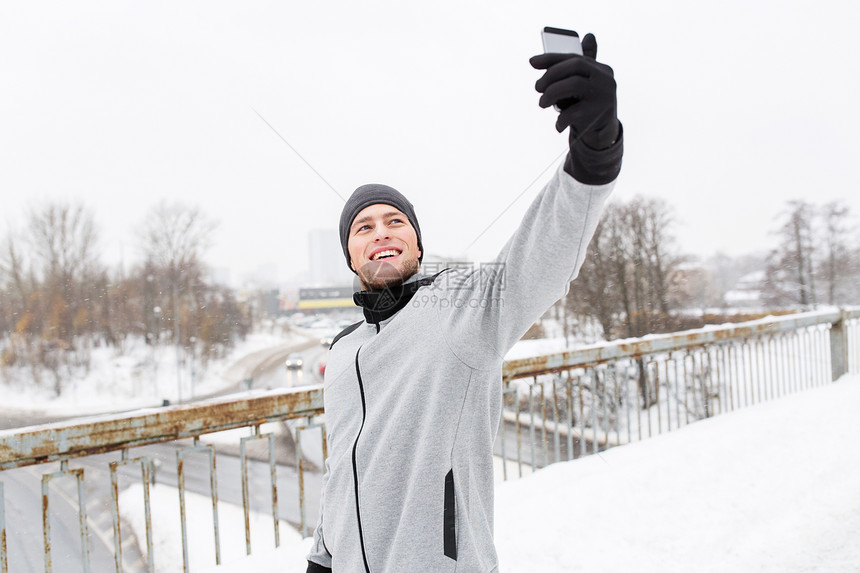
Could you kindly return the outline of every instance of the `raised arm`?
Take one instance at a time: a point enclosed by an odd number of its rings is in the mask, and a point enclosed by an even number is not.
[[[564,295],[581,268],[586,250],[620,169],[623,150],[622,128],[617,118],[616,87],[613,70],[595,59],[597,46],[593,35],[589,34],[582,40],[583,55],[545,53],[530,59],[531,65],[546,72],[536,83],[541,107],[560,106],[556,127],[559,132],[569,129],[569,152],[563,165],[532,203],[519,226],[495,260],[490,275],[480,268],[467,275],[453,275],[447,279],[458,282],[447,293],[448,300],[439,302],[439,311],[453,348],[464,361],[476,367],[487,366],[487,360],[499,360],[547,309]]]

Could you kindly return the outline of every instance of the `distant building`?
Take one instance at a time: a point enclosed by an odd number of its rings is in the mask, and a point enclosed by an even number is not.
[[[280,294],[278,289],[267,289],[261,293],[262,311],[268,316],[277,316],[280,311]]]
[[[732,289],[725,293],[724,297],[725,301],[729,306],[738,307],[762,307],[763,301],[762,286],[765,280],[765,271],[754,271],[743,276],[739,279]]]
[[[708,269],[695,262],[680,263],[668,272],[667,280],[669,291],[667,295],[669,299],[670,307],[679,308],[692,308],[701,309],[719,305],[719,298],[713,290],[713,281],[712,272]]]
[[[316,286],[345,285],[352,284],[354,275],[346,265],[337,230],[331,229],[316,229],[310,231],[308,240],[309,250],[310,284]]]
[[[299,289],[299,294],[296,309],[304,312],[311,311],[323,311],[335,309],[355,308],[352,296],[355,290],[350,286],[344,287],[333,287],[303,288]]]
[[[299,288],[294,286],[288,286],[290,287],[285,287],[280,290],[279,301],[279,311],[282,313],[288,313],[297,310],[299,299]]]

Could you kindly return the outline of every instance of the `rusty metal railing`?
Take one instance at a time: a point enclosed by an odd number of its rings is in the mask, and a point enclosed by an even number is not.
[[[512,461],[519,476],[551,463],[568,460],[679,428],[691,422],[830,382],[847,372],[860,372],[860,308],[805,313],[688,331],[598,344],[561,353],[507,361],[503,371],[504,397],[503,420],[495,451],[504,459]],[[508,479],[509,464],[502,464],[504,479]]]
[[[253,428],[253,436],[240,439],[242,501],[245,516],[246,552],[251,553],[249,514],[250,510],[246,442],[257,439],[267,441],[271,478],[271,505],[276,547],[279,542],[279,517],[274,442],[271,434],[261,434],[260,428],[262,424],[293,419],[304,420],[303,427],[322,427],[324,440],[324,425],[312,420],[323,413],[322,386],[299,389],[247,393],[205,402],[139,411],[17,429],[0,431],[0,572],[8,573],[9,549],[7,543],[6,494],[3,480],[4,471],[60,463],[59,471],[42,473],[41,516],[43,536],[44,572],[52,573],[56,562],[52,554],[51,482],[64,478],[74,477],[77,487],[77,506],[80,540],[80,570],[88,573],[95,568],[91,564],[87,490],[84,475],[93,468],[70,467],[80,458],[119,453],[119,458],[104,462],[109,466],[113,538],[113,567],[117,571],[155,571],[149,491],[150,482],[154,479],[156,460],[145,454],[130,458],[129,451],[150,445],[192,439],[192,445],[176,448],[176,468],[181,520],[183,571],[190,571],[187,542],[188,520],[185,509],[185,460],[194,453],[208,455],[209,479],[213,515],[216,565],[221,563],[219,535],[218,492],[214,446],[199,444],[199,438],[207,434],[245,427]],[[146,561],[142,564],[129,564],[123,557],[123,534],[118,491],[118,472],[123,466],[140,466],[144,495],[146,530]],[[300,522],[295,525],[303,531],[308,527],[304,522],[305,492],[300,490],[298,503],[302,506]],[[304,463],[299,449],[297,466],[300,486],[304,483]],[[70,556],[64,555],[63,573],[70,570]]]
[[[496,445],[504,479],[555,462],[577,458],[675,429],[701,419],[830,382],[842,374],[860,372],[860,308],[799,314],[744,323],[600,344],[556,354],[506,362],[503,372],[503,417]],[[65,513],[78,513],[73,521],[79,532],[79,570],[155,571],[152,513],[150,509],[150,489],[162,460],[146,448],[172,442],[180,510],[182,571],[190,571],[185,495],[189,461],[204,459],[208,479],[197,477],[198,488],[210,495],[214,562],[221,563],[222,520],[217,509],[226,483],[216,477],[223,461],[211,444],[200,443],[208,434],[239,428],[250,428],[250,435],[240,439],[234,453],[241,461],[233,476],[240,481],[246,553],[251,553],[249,515],[252,493],[248,479],[248,449],[252,444],[265,445],[268,495],[256,495],[271,507],[275,545],[280,541],[281,501],[274,438],[260,429],[266,423],[290,420],[295,434],[295,512],[289,522],[305,535],[309,532],[306,516],[306,469],[304,431],[321,430],[322,460],[326,456],[321,385],[287,390],[245,393],[211,401],[0,431],[0,572],[9,573],[9,553],[25,549],[7,546],[7,529],[19,511],[7,512],[16,484],[12,472],[40,469],[41,481],[41,522],[44,571],[53,571],[52,496],[60,497]],[[120,511],[119,476],[137,476],[143,486],[145,534],[138,533],[139,559],[131,558],[124,549],[128,536]],[[112,540],[101,540],[111,548],[108,565],[91,565],[91,539],[97,532],[90,506],[110,505]],[[105,482],[105,499],[95,503],[93,481]],[[74,494],[58,487],[74,480]],[[74,556],[63,555],[63,573]],[[39,513],[39,503],[29,509]]]

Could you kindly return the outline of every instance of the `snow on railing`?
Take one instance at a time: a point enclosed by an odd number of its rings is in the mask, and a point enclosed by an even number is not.
[[[219,503],[232,502],[243,507],[246,554],[251,552],[250,512],[263,509],[272,513],[274,545],[279,543],[281,523],[285,521],[305,535],[315,520],[325,448],[322,385],[263,392],[248,392],[214,400],[0,431],[0,572],[7,573],[11,562],[33,562],[41,551],[47,573],[53,570],[52,552],[62,552],[62,571],[157,571],[152,530],[160,525],[150,509],[150,485],[172,481],[177,489],[182,536],[171,541],[181,546],[182,571],[201,561],[188,541],[211,526],[210,563],[220,563],[223,525],[218,513]],[[826,383],[848,372],[860,372],[860,308],[807,313],[599,344],[560,353],[505,362],[503,373],[503,417],[495,449],[504,479],[554,462],[572,459],[682,427],[694,421]],[[132,480],[141,482],[145,527],[130,532],[121,504],[120,486]],[[186,516],[186,489],[204,494],[211,500],[211,516]],[[312,465],[303,454],[302,435],[310,430],[321,447],[320,461]],[[27,483],[40,475],[32,469],[41,466],[41,493]],[[290,428],[279,436],[269,430],[290,423]],[[211,437],[226,433],[231,446]],[[41,543],[29,532],[42,528]],[[229,432],[243,428],[246,435],[237,438]],[[50,503],[59,496],[65,503]]]

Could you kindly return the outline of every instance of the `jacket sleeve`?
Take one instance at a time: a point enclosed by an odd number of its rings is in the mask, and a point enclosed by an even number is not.
[[[443,282],[438,285],[438,313],[451,350],[464,362],[473,368],[487,368],[502,360],[507,352],[545,311],[567,293],[570,283],[577,275],[582,265],[588,244],[596,228],[606,200],[614,186],[614,181],[601,185],[589,185],[577,181],[560,166],[555,174],[531,204],[519,226],[493,262],[479,264],[467,272],[453,271],[442,274]]]
[[[325,501],[325,492],[329,474],[329,459],[325,460],[325,471],[322,482],[318,523],[313,535],[313,543],[310,551],[307,557],[308,563],[308,573],[314,573],[331,571],[331,555],[325,545],[324,534],[323,512]]]

